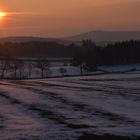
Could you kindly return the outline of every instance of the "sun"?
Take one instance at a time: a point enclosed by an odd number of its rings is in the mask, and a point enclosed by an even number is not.
[[[7,13],[5,12],[0,11],[0,20],[7,16]]]

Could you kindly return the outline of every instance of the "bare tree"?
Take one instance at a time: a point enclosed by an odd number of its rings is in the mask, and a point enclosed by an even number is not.
[[[1,75],[1,79],[4,79],[5,75],[5,72],[8,68],[9,70],[9,60],[7,60],[1,59],[0,61],[0,65]]]
[[[17,79],[17,71],[19,70],[20,73],[19,78],[21,79],[24,66],[24,62],[17,59],[16,59],[12,61],[11,67],[14,71],[14,79]]]
[[[40,69],[41,73],[41,77],[43,80],[44,76],[44,70],[48,69],[50,65],[50,64],[47,59],[38,59],[36,63],[36,67]]]
[[[66,75],[64,74],[67,73],[67,70],[64,68],[60,68],[59,71],[62,75],[62,76]]]
[[[18,64],[19,73],[19,77],[21,80],[24,76],[24,62],[22,61],[21,60],[19,66]]]
[[[28,70],[28,77],[30,80],[31,76],[32,70],[33,65],[32,62],[29,61],[27,64]]]

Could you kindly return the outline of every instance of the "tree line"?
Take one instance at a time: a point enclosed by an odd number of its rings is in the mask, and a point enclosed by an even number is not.
[[[96,45],[95,44],[95,43],[90,40],[83,40],[82,46],[78,48],[77,49],[74,58],[74,65],[78,65],[81,67],[81,71],[83,66],[84,67],[90,70],[92,70],[96,69],[97,66],[110,65],[130,64],[136,63],[140,63],[140,41],[132,41],[134,40],[129,41],[117,42],[113,44],[109,44],[104,47],[100,47]]]
[[[37,68],[38,70],[39,68],[40,74],[40,78],[44,78],[44,72],[47,70],[49,70],[50,64],[48,60],[46,59],[38,58],[38,60],[34,61],[29,61],[21,60],[17,58],[9,57],[5,56],[1,56],[0,59],[0,79],[7,79],[8,76],[10,80],[11,79],[20,79],[29,78],[29,79],[31,78],[32,70]]]
[[[140,63],[140,41],[135,41],[133,40],[129,41],[117,42],[113,44],[109,44],[103,47],[97,46],[93,41],[89,40],[83,40],[82,45],[78,46],[74,44],[69,45],[65,45],[59,44],[55,42],[37,42],[15,43],[8,43],[0,44],[0,78],[3,79],[5,78],[5,73],[8,71],[12,71],[13,75],[12,74],[13,79],[22,78],[20,79],[24,78],[24,74],[23,70],[26,69],[26,73],[28,73],[28,78],[30,78],[30,76],[32,72],[32,68],[38,68],[40,71],[41,78],[44,78],[44,71],[48,70],[50,66],[50,64],[47,60],[48,57],[72,57],[73,59],[73,65],[75,66],[79,66],[80,68],[81,74],[83,73],[83,69],[86,69],[90,71],[96,70],[97,66],[110,65],[129,64],[136,63]],[[30,57],[41,58],[45,58],[45,62],[44,59],[37,59],[39,60],[33,63],[29,62],[25,62],[19,59],[21,57]],[[61,74],[66,73],[64,69],[60,69]],[[28,68],[28,72],[27,71]]]
[[[0,54],[1,54],[13,57],[37,57],[35,58],[44,57],[71,57],[75,54],[73,54],[75,51],[76,45],[72,44],[68,45],[64,45],[56,42],[45,42],[33,41],[31,42],[19,42],[21,43],[13,42],[6,42],[2,44],[0,44]]]

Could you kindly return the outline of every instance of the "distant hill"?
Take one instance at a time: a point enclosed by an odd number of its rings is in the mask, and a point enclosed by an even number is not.
[[[24,37],[10,37],[0,38],[0,43],[9,42],[17,43],[24,42],[56,42],[61,44],[68,45],[72,43],[72,41],[71,40],[67,40],[54,38],[50,38],[36,37],[26,37],[22,36]]]
[[[52,38],[34,37],[10,37],[0,38],[0,43],[9,42],[18,42],[16,43],[23,42],[36,42],[34,41],[41,42],[56,42],[60,44],[67,45],[71,45],[69,44],[75,43],[77,45],[81,45],[82,41],[82,40],[89,39],[93,40],[97,45],[102,46],[103,46],[109,43],[112,43],[120,41],[133,40],[140,40],[140,31],[93,31],[89,32],[72,36],[68,37],[58,38]]]
[[[140,31],[91,31],[93,32],[89,32],[73,36],[64,38],[63,39],[67,40],[76,41],[80,41],[86,39],[90,39],[97,43],[98,44],[105,44],[111,42],[121,41],[132,40],[140,40]]]

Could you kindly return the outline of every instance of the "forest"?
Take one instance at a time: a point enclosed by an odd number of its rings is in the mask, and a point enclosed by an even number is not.
[[[75,53],[74,60],[74,64],[77,65],[83,65],[92,70],[98,66],[111,65],[129,64],[140,63],[140,41],[132,41],[134,40],[129,41],[117,42],[113,44],[108,44],[107,46],[103,47],[96,46],[95,43],[90,40],[84,40],[81,47],[77,48],[76,52]]]
[[[36,42],[16,43],[12,43],[8,42],[3,44],[0,44],[0,59],[2,63],[3,61],[1,60],[13,61],[13,60],[17,62],[18,58],[25,57],[40,58],[44,58],[46,59],[52,57],[58,58],[59,57],[69,57],[73,58],[73,63],[71,63],[75,66],[81,66],[87,68],[88,70],[92,70],[96,68],[97,66],[112,65],[129,64],[140,63],[140,41],[135,41],[133,40],[129,41],[117,42],[113,44],[109,44],[103,47],[97,46],[94,42],[89,39],[90,40],[83,40],[81,44],[83,45],[79,46],[78,46],[74,44],[67,45],[63,45],[56,42]]]

